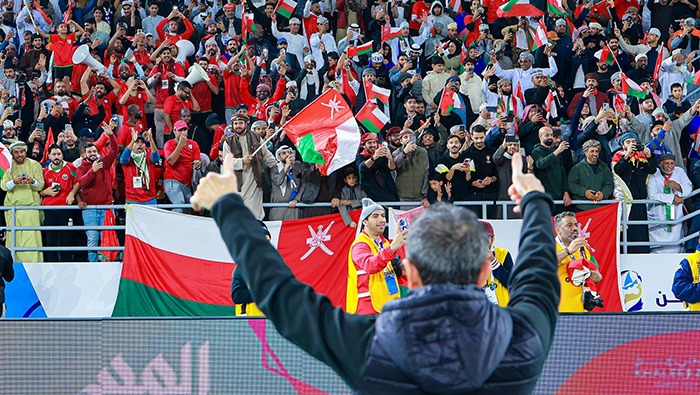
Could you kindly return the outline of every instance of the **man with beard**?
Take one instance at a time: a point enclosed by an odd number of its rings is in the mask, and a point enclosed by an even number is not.
[[[127,81],[127,88],[120,98],[118,102],[120,104],[122,112],[121,114],[124,118],[128,118],[128,105],[136,104],[140,109],[142,113],[145,113],[145,104],[148,103],[152,104],[155,103],[155,98],[150,91],[143,80],[132,77]],[[142,118],[139,120],[142,130],[146,129],[146,120]]]
[[[80,149],[77,144],[77,137],[73,131],[74,130],[68,130],[64,132],[63,147],[62,146],[63,159],[67,162],[75,162],[81,156]]]
[[[612,173],[609,167],[604,163],[598,160],[601,149],[601,143],[596,139],[586,141],[583,145],[585,159],[574,166],[571,170],[568,177],[568,186],[571,191],[573,200],[589,200],[595,204],[582,204],[576,205],[581,211],[595,208],[598,201],[606,199],[611,196],[615,186]]]
[[[361,200],[363,206],[359,221],[362,230],[350,247],[348,264],[349,274],[347,287],[348,291],[348,296],[346,304],[346,311],[351,314],[374,315],[379,314],[387,301],[400,298],[399,281],[401,274],[401,263],[394,260],[395,255],[404,244],[408,233],[407,229],[399,230],[391,243],[383,236],[386,226],[386,216],[384,208],[370,199],[365,198]],[[384,286],[376,286],[377,283]]]
[[[87,206],[102,205],[111,205],[114,201],[111,168],[115,161],[118,151],[118,143],[110,122],[102,125],[103,133],[108,139],[107,153],[102,158],[99,154],[96,144],[90,143],[83,146],[83,160],[77,170],[78,181],[81,188],[81,196],[83,201],[79,204],[82,209],[83,222],[85,226],[99,227],[103,225],[106,209],[87,208]],[[97,247],[102,233],[96,229],[86,230],[88,247]],[[98,250],[90,250],[88,254],[88,260],[95,263],[98,259]]]
[[[21,141],[16,141],[10,145],[9,149],[12,156],[12,162],[9,169],[5,171],[0,188],[7,193],[3,204],[7,207],[16,206],[38,206],[40,202],[39,191],[43,190],[44,180],[41,166],[38,162],[27,157],[27,145]],[[40,227],[40,212],[36,210],[18,210],[13,213],[9,209],[5,213],[5,224],[13,224],[12,216],[14,215],[14,225],[20,227]],[[41,231],[36,230],[15,232],[16,240],[12,241],[12,232],[6,232],[6,243],[20,247],[42,247]],[[25,252],[18,252],[14,255],[19,262],[43,262],[43,254],[39,251],[27,251]]]
[[[471,161],[467,156],[466,151],[461,152],[462,143],[460,139],[456,134],[451,134],[447,140],[447,152],[442,156],[438,162],[438,166],[443,165],[448,171],[445,175],[446,181],[451,183],[452,187],[452,197],[454,201],[463,201],[468,200],[469,192],[469,182],[471,179]]]
[[[279,53],[279,57],[276,59],[274,59],[271,65],[271,71],[274,72],[279,68],[287,66],[291,67],[291,72],[289,71],[286,73],[291,80],[295,80],[299,73],[301,69],[301,67],[295,55],[287,51],[288,43],[286,38],[282,37],[277,40],[277,46]]]
[[[584,286],[575,286],[568,274],[568,266],[571,261],[585,259],[592,262],[596,268],[590,271],[590,278],[594,283],[598,283],[602,280],[602,276],[598,268],[598,263],[592,254],[586,238],[579,234],[579,224],[576,218],[576,214],[569,211],[565,211],[555,216],[556,244],[556,258],[559,263],[557,273],[561,286],[561,297],[559,307],[559,312],[577,312],[582,313],[592,310],[584,308]]]
[[[285,32],[280,32],[277,27],[276,13],[273,13],[271,26],[273,35],[277,38],[286,38],[288,45],[287,51],[297,56],[297,60],[300,65],[304,64],[304,57],[310,50],[309,44],[307,39],[304,35],[299,34],[300,26],[300,21],[298,18],[294,17],[289,20],[289,33]]]
[[[199,125],[203,124],[208,115],[212,114],[212,104],[213,96],[218,95],[219,91],[219,88],[217,80],[215,76],[207,71],[210,63],[206,57],[200,57],[196,63],[204,70],[209,79],[206,81],[201,81],[195,84],[192,88],[192,95],[200,107],[198,111],[193,111],[192,115],[195,124]]]
[[[512,183],[512,158],[514,154],[519,153],[524,154],[524,150],[520,146],[518,135],[505,135],[503,142],[498,148],[494,154],[493,159],[497,169],[498,179],[498,200],[509,200],[508,188]],[[528,156],[522,155],[522,167],[524,173],[531,173],[533,169],[533,165],[532,158]],[[509,206],[508,213],[508,218],[519,218],[519,213],[514,213],[512,206]]]
[[[80,188],[75,166],[71,163],[64,160],[60,145],[50,145],[48,157],[51,162],[43,170],[46,188],[39,193],[43,197],[41,205],[46,206],[56,206],[71,205],[75,202],[76,194]],[[67,226],[71,223],[77,223],[79,211],[64,209],[60,210],[44,210],[44,226]],[[76,246],[75,239],[71,231],[46,231],[44,240],[47,247],[67,247]],[[46,262],[73,262],[78,254],[74,258],[74,251],[48,251],[44,253]]]
[[[149,86],[154,86],[156,95],[154,115],[154,119],[156,135],[156,140],[159,147],[162,147],[164,142],[164,133],[166,122],[163,107],[166,99],[175,93],[175,83],[185,80],[185,71],[181,64],[174,61],[171,50],[169,46],[164,46],[160,51],[160,62],[152,69],[147,81]],[[168,130],[173,126],[171,122]]]
[[[399,135],[401,145],[397,149],[393,150],[393,157],[397,167],[396,180],[397,191],[401,201],[420,201],[423,206],[429,205],[427,198],[428,186],[429,162],[428,153],[426,149],[417,145],[415,133],[409,129],[404,129]]]
[[[103,80],[98,80],[94,85],[91,92],[88,85],[88,81],[95,70],[89,67],[81,79],[81,94],[84,98],[89,92],[91,95],[88,101],[92,114],[97,111],[98,102],[100,102],[105,112],[104,122],[108,122],[110,120],[113,113],[113,108],[118,99],[118,95],[121,90],[121,87],[118,82],[108,75],[105,76],[107,81],[112,88],[108,94],[107,85]]]
[[[127,107],[128,118],[124,120],[117,134],[118,143],[121,150],[122,149],[131,143],[133,133],[141,134],[143,128],[141,121],[143,118],[143,113],[138,105],[132,104]]]
[[[639,84],[652,78],[652,70],[649,70],[648,65],[648,56],[645,54],[638,54],[635,58],[635,68],[631,69],[625,74],[631,79]]]
[[[95,18],[90,18],[85,21],[84,26],[84,31],[90,35],[90,39],[94,44],[98,39],[100,44],[95,45],[94,49],[99,50],[101,54],[106,49],[108,44],[110,40],[110,36],[106,32],[97,30]]]
[[[402,146],[401,141],[399,134],[402,132],[402,128],[398,126],[393,126],[386,131],[386,140],[389,149],[392,153],[396,150]]]
[[[609,37],[607,42],[609,48],[613,53],[615,57],[615,61],[612,66],[607,69],[613,72],[621,71],[626,72],[632,68],[632,66],[628,54],[623,51],[620,51],[620,39],[614,35]]]
[[[156,197],[156,175],[155,164],[159,162],[161,158],[156,147],[153,135],[150,129],[140,134],[134,129],[130,134],[130,142],[121,155],[120,160],[124,173],[125,192],[126,196],[125,199],[127,204],[157,204]],[[149,150],[146,145],[146,140],[148,143]]]
[[[137,29],[142,29],[142,20],[139,12],[133,9],[133,0],[126,0],[121,3],[121,7],[122,11],[121,16],[113,18],[112,22],[115,27],[119,24],[123,24],[126,25],[126,33],[130,36],[135,36]],[[162,26],[160,30],[162,31]]]
[[[44,33],[41,29],[37,29],[37,33],[48,40],[53,46],[53,81],[62,80],[65,84],[69,85],[72,74],[72,68],[73,64],[72,60],[73,48],[74,44],[80,39],[84,32],[83,28],[73,20],[69,20],[68,24],[64,23],[59,24],[57,30],[57,34],[50,34]],[[75,33],[69,33],[69,23],[75,29]]]
[[[470,165],[471,179],[469,191],[469,200],[476,201],[497,201],[498,183],[497,170],[493,158],[495,149],[486,145],[486,129],[480,125],[475,125],[471,130],[473,144],[466,150],[466,157],[471,160]],[[487,216],[493,218],[495,217],[497,206],[489,205]],[[476,208],[475,213],[480,217],[482,214],[481,207],[475,206],[470,206]]]
[[[587,73],[585,76],[585,82],[587,90],[577,93],[572,99],[567,110],[567,118],[572,118],[577,105],[588,89],[591,91],[587,98],[587,103],[591,111],[591,115],[597,115],[605,103],[609,103],[608,97],[604,90],[598,88],[600,80],[600,77],[598,73]]]
[[[72,118],[72,126],[77,130],[84,128],[95,130],[99,127],[101,123],[105,121],[106,113],[102,101],[97,101],[97,112],[93,114],[90,104],[91,94],[79,104]]]
[[[520,68],[507,70],[502,69],[499,63],[494,63],[495,75],[501,78],[507,78],[511,80],[514,87],[519,87],[524,91],[533,87],[533,84],[531,76],[534,71],[541,71],[544,76],[551,77],[557,74],[558,68],[553,56],[551,55],[552,51],[552,47],[546,46],[542,53],[547,56],[549,67],[547,68],[533,68],[534,56],[529,52],[522,52],[519,57]]]
[[[175,94],[167,98],[164,103],[164,117],[165,121],[164,138],[166,140],[170,139],[171,132],[175,123],[180,119],[180,110],[185,108],[191,111],[200,111],[200,106],[196,99],[192,95],[192,87],[187,81],[183,81],[179,83]]]
[[[39,63],[39,58],[44,54],[45,59],[49,59],[51,55],[50,51],[46,50],[42,36],[35,34],[31,34],[31,48],[22,55],[20,65],[20,69],[28,75],[35,70],[35,66]]]
[[[64,130],[66,124],[70,124],[70,119],[66,116],[66,111],[63,106],[59,105],[54,101],[49,99],[42,102],[40,112],[36,122],[44,122],[44,133],[52,132],[53,134],[54,141],[57,141],[58,134]],[[47,114],[46,110],[47,106],[49,110]]]
[[[693,54],[685,56],[679,48],[672,51],[671,56],[662,62],[659,75],[660,89],[660,97],[662,101],[666,101],[671,93],[671,86],[676,83],[681,84],[681,86],[685,86],[686,82],[693,76],[694,69],[692,64]]]
[[[377,134],[372,133],[367,133],[362,135],[361,142],[363,149],[356,157],[356,164],[362,180],[361,185],[362,189],[367,195],[371,199],[378,201],[397,201],[399,198],[392,172],[396,169],[396,165],[387,144],[379,146]]]
[[[647,56],[647,64],[655,65],[657,60],[657,56],[661,55],[662,59],[666,59],[670,54],[670,52],[660,41],[661,33],[659,29],[655,28],[651,28],[646,36],[646,43],[641,43],[637,45],[631,45],[625,42],[622,38],[620,30],[616,28],[614,34],[620,39],[619,42],[622,49],[629,54],[634,56],[644,54]],[[642,82],[635,79],[635,82]]]
[[[173,9],[166,19],[162,20],[156,28],[160,40],[163,41],[167,39],[173,45],[181,40],[188,40],[196,30],[188,18],[183,15],[179,10]],[[182,34],[178,34],[180,27],[180,21],[184,22],[185,30]],[[167,30],[165,28],[167,23]]]
[[[539,137],[540,143],[535,146],[531,155],[534,161],[534,166],[535,174],[542,182],[545,188],[545,192],[551,196],[553,200],[563,200],[566,207],[571,206],[571,199],[568,190],[568,177],[560,155],[564,153],[569,149],[569,145],[568,141],[564,140],[556,147],[554,147],[553,130],[549,127],[542,127],[539,131]],[[563,211],[560,207],[558,211]],[[554,210],[557,211],[556,205]]]
[[[78,106],[78,102],[73,98],[69,95],[68,88],[70,82],[67,83],[62,80],[54,82],[54,95],[50,99],[54,101],[57,105],[62,107],[65,111],[67,117],[70,119],[74,113]]]
[[[522,118],[524,109],[524,104],[521,99],[512,94],[513,85],[511,80],[507,78],[500,78],[496,84],[496,93],[492,92],[489,81],[495,74],[495,67],[489,67],[484,72],[484,77],[482,85],[482,91],[484,95],[486,103],[490,106],[495,106],[499,115],[507,116],[511,115],[515,117]]]
[[[174,138],[166,142],[164,146],[165,165],[164,184],[165,191],[169,199],[172,204],[186,204],[189,200],[191,196],[191,184],[193,169],[199,170],[202,165],[199,146],[192,140],[187,139],[188,125],[182,120],[175,121],[173,132]],[[185,213],[186,209],[173,209],[174,212]]]
[[[265,213],[262,205],[263,195],[263,188],[265,184],[264,167],[270,168],[277,165],[277,161],[274,156],[263,142],[260,136],[248,130],[248,118],[241,115],[234,115],[231,119],[231,127],[233,134],[224,141],[223,150],[224,157],[229,153],[233,153],[233,169],[237,177],[238,186],[245,204],[258,219],[263,220]]]
[[[260,119],[266,119],[265,112],[267,106],[281,99],[285,95],[286,80],[284,77],[286,73],[286,68],[279,68],[278,71],[280,77],[276,85],[274,94],[272,94],[270,85],[263,83],[259,83],[255,89],[256,95],[254,98],[249,92],[251,80],[248,76],[248,72],[246,68],[241,68],[241,79],[239,85],[239,93],[243,102],[249,107],[251,116]]]

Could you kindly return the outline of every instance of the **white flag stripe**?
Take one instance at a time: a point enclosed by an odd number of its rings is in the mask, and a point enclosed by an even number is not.
[[[343,167],[344,166],[355,161],[356,156],[360,143],[360,136],[359,127],[354,117],[349,117],[346,121],[336,127],[337,138],[338,146],[334,156],[329,165],[327,170],[328,174]]]

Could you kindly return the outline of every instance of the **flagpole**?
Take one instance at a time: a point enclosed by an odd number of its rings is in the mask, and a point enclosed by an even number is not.
[[[255,156],[262,148],[264,146],[274,138],[282,129],[283,128],[280,128],[277,130],[267,139],[251,154],[251,156]]]
[[[34,20],[32,10],[31,11],[27,5],[27,0],[24,0],[25,7],[27,7],[28,13],[29,16],[32,23],[36,30],[37,27]]]

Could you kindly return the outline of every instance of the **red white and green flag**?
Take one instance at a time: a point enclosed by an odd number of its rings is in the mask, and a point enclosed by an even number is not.
[[[615,60],[615,56],[613,52],[606,46],[600,50],[595,53],[595,56],[599,61],[607,63],[609,65],[613,65],[613,64]]]
[[[568,15],[567,11],[564,10],[561,0],[548,0],[547,3],[547,11],[552,14],[559,15]]]
[[[356,119],[368,130],[373,133],[379,133],[390,120],[388,116],[371,101],[367,101],[357,114]]]
[[[700,84],[700,71],[694,73],[694,75],[689,78],[687,82],[693,84],[697,85]]]
[[[655,81],[659,81],[659,79],[661,67],[663,60],[663,55],[664,51],[662,46],[657,46],[657,56],[653,72],[653,80]]]
[[[358,46],[352,46],[347,49],[348,57],[353,57],[366,54],[371,54],[371,53],[373,49],[373,40]]]
[[[401,36],[402,32],[402,28],[398,27],[393,27],[385,25],[381,27],[381,38],[382,42],[386,42],[391,39]]]
[[[230,316],[234,314],[234,307],[230,293],[232,275],[235,265],[222,239],[218,228],[212,219],[193,216],[184,216],[164,210],[140,205],[130,205],[127,209],[126,241],[123,266],[117,299],[112,315],[117,317],[200,316]],[[272,237],[271,242],[277,249],[298,280],[312,286],[316,292],[327,295],[334,306],[345,307],[347,266],[347,252],[355,237],[355,229],[344,226],[341,215],[335,214],[299,220],[266,222]],[[358,210],[349,214],[357,222],[359,215]]]
[[[550,118],[554,119],[558,118],[558,113],[555,96],[553,91],[551,90],[550,90],[545,100],[544,106]]]
[[[456,14],[459,14],[463,12],[461,1],[462,0],[448,0],[448,8],[452,9]]]
[[[241,37],[244,43],[246,42],[248,37],[248,33],[256,30],[254,19],[254,13],[244,13],[242,17],[242,22]]]
[[[621,87],[622,89],[622,93],[628,96],[632,96],[643,100],[647,95],[647,94],[638,84],[628,77],[624,73],[621,75],[622,79]]]
[[[375,100],[375,99],[385,104],[388,104],[391,92],[389,89],[383,88],[376,85],[369,81],[364,81],[364,85],[366,97],[368,101]]]
[[[455,108],[456,98],[456,92],[452,91],[451,89],[445,88],[440,99],[438,109],[442,115],[442,113],[448,113],[452,112]]]
[[[286,134],[294,143],[304,162],[316,164],[322,174],[327,175],[354,161],[360,144],[360,130],[348,103],[344,99],[341,93],[334,89],[330,89],[321,95],[302,110],[284,125],[284,130]]]
[[[0,177],[2,177],[3,176],[5,172],[9,170],[12,162],[12,157],[7,147],[1,144],[0,145]]]
[[[534,51],[543,46],[548,44],[547,29],[542,20],[540,20],[537,26],[533,35],[533,41],[531,51]]]
[[[277,4],[275,12],[289,19],[293,13],[298,3],[292,0],[279,0],[278,4]]]
[[[547,8],[547,4],[546,0],[510,0],[498,8],[497,13],[497,17],[508,17],[531,16],[543,16],[546,12]]]

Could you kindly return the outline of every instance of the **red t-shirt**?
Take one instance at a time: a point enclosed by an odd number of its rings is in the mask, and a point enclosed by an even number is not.
[[[51,164],[43,169],[43,173],[45,181],[45,187],[51,187],[56,184],[60,185],[61,189],[56,196],[43,196],[42,205],[50,206],[57,205],[55,206],[66,205],[66,198],[78,180],[75,167],[72,163],[64,161],[63,165],[57,171],[53,169]]]
[[[304,33],[306,37],[308,41],[313,33],[317,33],[319,31],[317,22],[318,18],[315,14],[311,13],[308,18],[303,18],[304,29]]]
[[[145,185],[140,171],[131,158],[130,158],[128,163],[122,166],[124,173],[124,179],[126,200],[132,202],[143,202],[151,200],[156,197],[156,183],[158,176],[155,166],[151,161],[151,151],[146,149],[146,162],[148,167],[149,181],[150,179],[149,185]],[[143,187],[134,187],[136,181],[140,181]]]
[[[72,56],[74,48],[73,44],[79,39],[78,33],[72,33],[62,37],[58,34],[49,34],[49,42],[53,45],[54,63],[54,67],[68,67],[73,66]]]
[[[170,72],[180,77],[185,77],[185,72],[183,66],[175,61],[172,61],[167,64],[160,63],[153,68],[149,74],[149,78],[152,78],[155,74],[160,73],[160,77],[155,81],[154,86],[156,94],[156,108],[162,108],[165,101],[171,94],[171,89],[174,94],[176,82],[174,80],[167,77],[167,73]]]
[[[138,105],[141,111],[144,116],[139,122],[143,131],[147,128],[145,116],[145,105],[148,101],[148,95],[143,91],[138,91],[136,95],[133,96],[129,94],[126,104],[121,106],[121,113],[124,119],[128,119],[128,109],[129,105],[134,104]]]
[[[166,99],[164,106],[164,113],[169,115],[172,126],[180,119],[180,113],[181,109],[186,108],[192,111],[193,107],[193,102],[189,100],[184,101],[180,99],[174,94]],[[170,134],[170,128],[165,124],[164,130],[164,134]]]
[[[214,134],[212,146],[209,155],[212,161],[218,158],[219,149],[218,147],[221,142],[221,140],[225,133],[225,125],[221,125],[215,130]]]
[[[207,81],[200,81],[202,82],[196,83],[192,89],[192,93],[195,98],[199,104],[201,113],[212,111],[212,103],[213,93],[209,87]],[[214,86],[218,87],[218,83],[216,77],[209,73],[207,73],[211,81]]]
[[[417,1],[412,8],[411,14],[405,18],[409,20],[409,28],[415,30],[420,30],[421,22],[416,22],[412,20],[412,15],[416,15],[419,20],[424,13],[430,15],[429,5],[424,1]]]
[[[109,122],[113,113],[113,106],[117,101],[117,97],[114,91],[109,91],[101,100],[105,113],[105,117],[104,122]],[[97,97],[92,96],[88,102],[88,106],[90,107],[91,116],[98,113]],[[83,96],[83,101],[88,97],[89,93]]]
[[[239,105],[242,101],[239,92],[239,87],[241,76],[239,73],[230,72],[224,69],[224,84],[225,108],[234,108]]]
[[[128,146],[131,142],[132,138],[132,129],[134,129],[140,134],[143,130],[142,125],[138,123],[133,125],[129,123],[126,118],[118,132],[117,141],[118,139],[118,145],[124,147]]]
[[[193,169],[192,165],[194,160],[201,160],[200,149],[197,143],[193,140],[188,139],[186,144],[182,149],[178,161],[172,167],[167,160],[167,159],[175,150],[177,146],[177,141],[173,139],[166,142],[164,146],[164,160],[165,170],[164,179],[173,179],[185,185],[190,185],[192,177]]]

